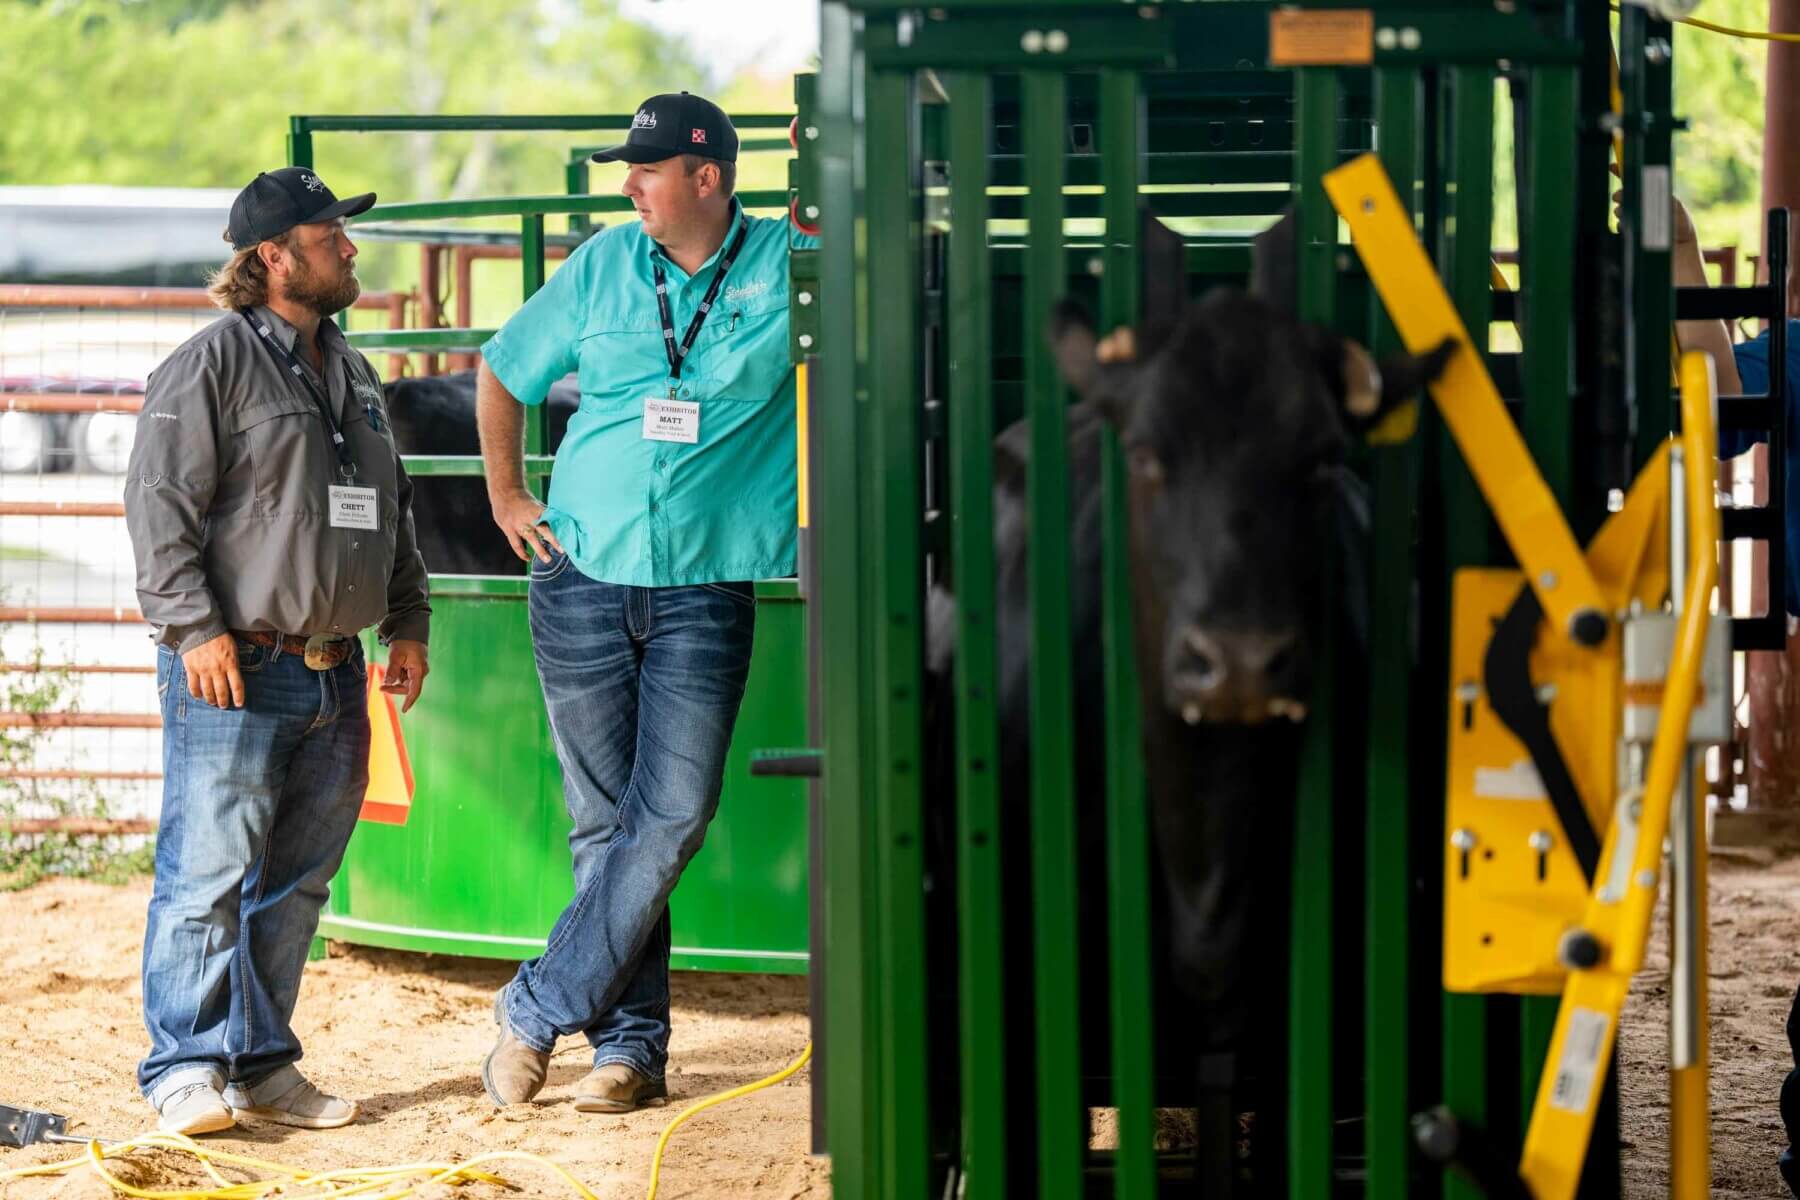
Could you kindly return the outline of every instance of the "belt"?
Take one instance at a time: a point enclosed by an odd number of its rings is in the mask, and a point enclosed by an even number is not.
[[[232,636],[256,645],[271,648],[279,647],[283,653],[303,657],[307,666],[314,670],[327,670],[337,666],[347,659],[356,643],[354,638],[322,635],[310,637],[265,631],[249,631],[231,630]]]

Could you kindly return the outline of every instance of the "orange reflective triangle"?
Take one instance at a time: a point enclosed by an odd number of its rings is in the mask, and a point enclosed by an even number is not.
[[[368,784],[358,819],[402,826],[408,819],[414,793],[414,781],[407,750],[393,698],[379,689],[386,675],[383,665],[371,663],[368,668],[368,709],[371,731]]]

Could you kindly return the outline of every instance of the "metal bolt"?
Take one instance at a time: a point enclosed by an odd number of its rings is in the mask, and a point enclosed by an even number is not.
[[[814,342],[811,334],[799,334],[797,339],[798,343],[803,349],[810,348]]]
[[[1553,847],[1554,841],[1552,835],[1545,831],[1539,830],[1532,833],[1528,839],[1529,848],[1538,854],[1545,854]]]
[[[1408,26],[1401,29],[1399,39],[1401,48],[1408,51],[1414,51],[1420,48],[1421,42],[1421,36],[1419,30],[1415,27]]]
[[[1375,40],[1378,49],[1390,51],[1396,48],[1398,39],[1396,32],[1392,27],[1384,26],[1376,31]]]
[[[1544,590],[1552,590],[1558,585],[1558,578],[1554,572],[1546,571],[1539,576],[1538,583],[1539,587]]]
[[[1028,54],[1037,54],[1043,52],[1045,39],[1042,31],[1033,29],[1025,32],[1021,38],[1021,49]]]
[[[816,140],[819,136],[819,131],[817,127],[813,125],[808,125],[804,131],[804,136],[809,140]]]
[[[1466,703],[1472,703],[1480,698],[1481,690],[1479,684],[1472,681],[1466,681],[1457,686],[1456,694],[1458,701]]]
[[[1060,54],[1066,52],[1069,47],[1069,37],[1065,31],[1058,29],[1053,29],[1047,33],[1044,44],[1047,51],[1053,54]]]
[[[813,295],[808,291],[802,291],[797,294],[797,299],[800,305],[805,306],[811,305],[813,301]]]
[[[804,215],[810,220],[817,219],[820,214],[819,206],[813,205],[807,205],[804,210]]]
[[[1644,53],[1647,61],[1654,65],[1663,65],[1671,59],[1671,47],[1669,42],[1662,38],[1653,38],[1646,44]]]
[[[1608,490],[1606,503],[1607,511],[1611,513],[1621,512],[1625,504],[1625,493],[1623,489],[1614,488]]]
[[[1644,869],[1637,874],[1636,881],[1639,886],[1649,889],[1657,886],[1658,879],[1657,872],[1652,869]]]
[[[1364,213],[1373,213],[1376,208],[1376,203],[1374,197],[1364,197],[1361,202],[1361,208]]]
[[[1459,828],[1453,832],[1450,839],[1453,847],[1458,850],[1466,852],[1472,850],[1478,843],[1478,839],[1475,833],[1467,828]]]
[[[1091,276],[1098,277],[1103,276],[1104,272],[1104,263],[1101,257],[1096,255],[1089,258],[1086,263],[1086,270]]]
[[[1536,689],[1536,698],[1540,704],[1548,705],[1556,699],[1558,692],[1556,685],[1552,683],[1546,683]]]

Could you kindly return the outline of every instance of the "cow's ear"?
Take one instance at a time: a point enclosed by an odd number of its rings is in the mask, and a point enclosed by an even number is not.
[[[1140,207],[1139,250],[1139,322],[1136,328],[1136,349],[1144,358],[1153,355],[1179,324],[1189,296],[1185,246],[1180,235],[1156,218],[1147,205]]]
[[[1328,383],[1347,428],[1360,433],[1377,424],[1388,412],[1414,398],[1425,385],[1437,378],[1459,343],[1449,338],[1427,354],[1398,354],[1385,357],[1379,363],[1359,342],[1318,326],[1305,326],[1304,336],[1319,371]]]
[[[1251,271],[1249,280],[1251,293],[1279,312],[1292,316],[1298,311],[1296,218],[1291,205],[1276,223],[1253,238]]]

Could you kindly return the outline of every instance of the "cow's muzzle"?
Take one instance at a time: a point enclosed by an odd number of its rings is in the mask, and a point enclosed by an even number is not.
[[[1270,719],[1303,720],[1307,707],[1298,697],[1304,694],[1303,640],[1293,631],[1226,630],[1190,625],[1181,631],[1178,643],[1172,647],[1165,694],[1169,709],[1190,726],[1204,722],[1258,724]]]

